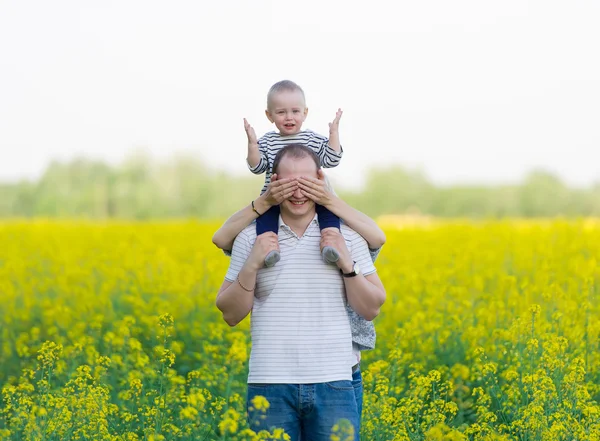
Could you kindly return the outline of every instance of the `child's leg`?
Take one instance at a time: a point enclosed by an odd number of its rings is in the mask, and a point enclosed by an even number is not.
[[[330,228],[336,229],[339,233],[340,229],[340,221],[339,217],[334,214],[326,208],[322,206],[317,204],[316,207],[316,211],[318,216],[319,224],[321,231]],[[334,263],[338,261],[339,257],[339,252],[334,248],[330,246],[326,246],[321,250],[322,256],[325,261],[329,263]]]
[[[278,235],[279,214],[280,210],[279,206],[272,206],[269,210],[257,218],[256,223],[256,232],[257,236],[263,233],[271,231]],[[280,254],[278,250],[272,250],[265,258],[265,267],[273,267],[280,259]]]

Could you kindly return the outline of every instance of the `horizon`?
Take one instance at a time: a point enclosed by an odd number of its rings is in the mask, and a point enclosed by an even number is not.
[[[335,185],[356,189],[363,184],[365,170],[383,164],[398,164],[406,169],[422,169],[435,185],[470,183],[493,185],[517,182],[533,169],[542,169],[560,177],[569,186],[587,188],[600,180],[600,130],[600,57],[592,56],[600,39],[600,3],[592,0],[569,2],[508,0],[499,4],[466,0],[450,3],[438,0],[414,3],[377,0],[368,4],[356,1],[305,1],[301,7],[261,0],[252,3],[230,0],[213,4],[189,1],[167,4],[140,1],[89,3],[65,0],[49,3],[40,1],[0,3],[0,151],[5,152],[0,163],[0,182],[38,178],[52,160],[65,161],[80,155],[118,165],[136,148],[147,148],[155,158],[165,159],[179,152],[190,152],[204,159],[211,168],[250,175],[245,164],[246,142],[242,119],[247,117],[259,136],[273,128],[264,117],[265,94],[273,82],[289,78],[303,86],[310,111],[304,127],[325,134],[338,106],[345,110],[339,128],[345,155],[339,167],[327,171]]]
[[[463,181],[441,182],[436,181],[428,171],[421,167],[410,167],[397,162],[384,165],[371,165],[365,169],[365,178],[367,173],[377,170],[383,171],[398,168],[409,173],[418,173],[437,188],[466,187],[490,187],[521,186],[531,174],[538,172],[547,174],[556,178],[567,188],[575,190],[579,189],[588,190],[600,186],[600,176],[586,185],[572,184],[557,172],[540,167],[533,167],[517,179],[510,181]],[[169,157],[154,156],[151,150],[137,149],[132,151],[120,161],[108,161],[102,158],[95,158],[83,156],[78,156],[62,159],[54,159],[48,162],[39,176],[31,177],[25,177],[15,180],[0,179],[0,185],[17,185],[24,182],[35,183],[41,179],[48,168],[54,163],[64,166],[72,165],[78,161],[82,161],[90,163],[101,163],[113,169],[119,169],[127,165],[127,163],[142,158],[149,161],[151,166],[155,166],[159,168],[179,159],[187,159],[195,161],[200,165],[208,165],[201,156],[194,152],[184,151],[175,152]],[[262,187],[262,175],[257,176],[250,173],[243,173],[232,169],[211,167],[210,171],[216,174],[224,173],[234,179],[248,178],[257,180]],[[331,177],[330,169],[324,169],[336,189],[353,192],[361,192],[367,190],[363,185],[347,185],[335,177]]]

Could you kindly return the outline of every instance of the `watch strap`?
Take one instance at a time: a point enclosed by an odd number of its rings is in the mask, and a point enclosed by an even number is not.
[[[356,261],[353,261],[353,264],[352,271],[348,273],[343,273],[342,269],[340,267],[340,273],[341,273],[343,277],[349,278],[357,276],[358,274],[355,269]]]

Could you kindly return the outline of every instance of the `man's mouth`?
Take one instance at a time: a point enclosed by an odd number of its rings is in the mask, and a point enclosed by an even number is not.
[[[300,206],[303,205],[308,201],[289,201],[294,205]]]

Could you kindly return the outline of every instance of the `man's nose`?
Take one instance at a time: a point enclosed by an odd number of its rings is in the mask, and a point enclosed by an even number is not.
[[[294,198],[299,199],[303,198],[304,195],[302,193],[299,187],[294,191],[293,196]]]

